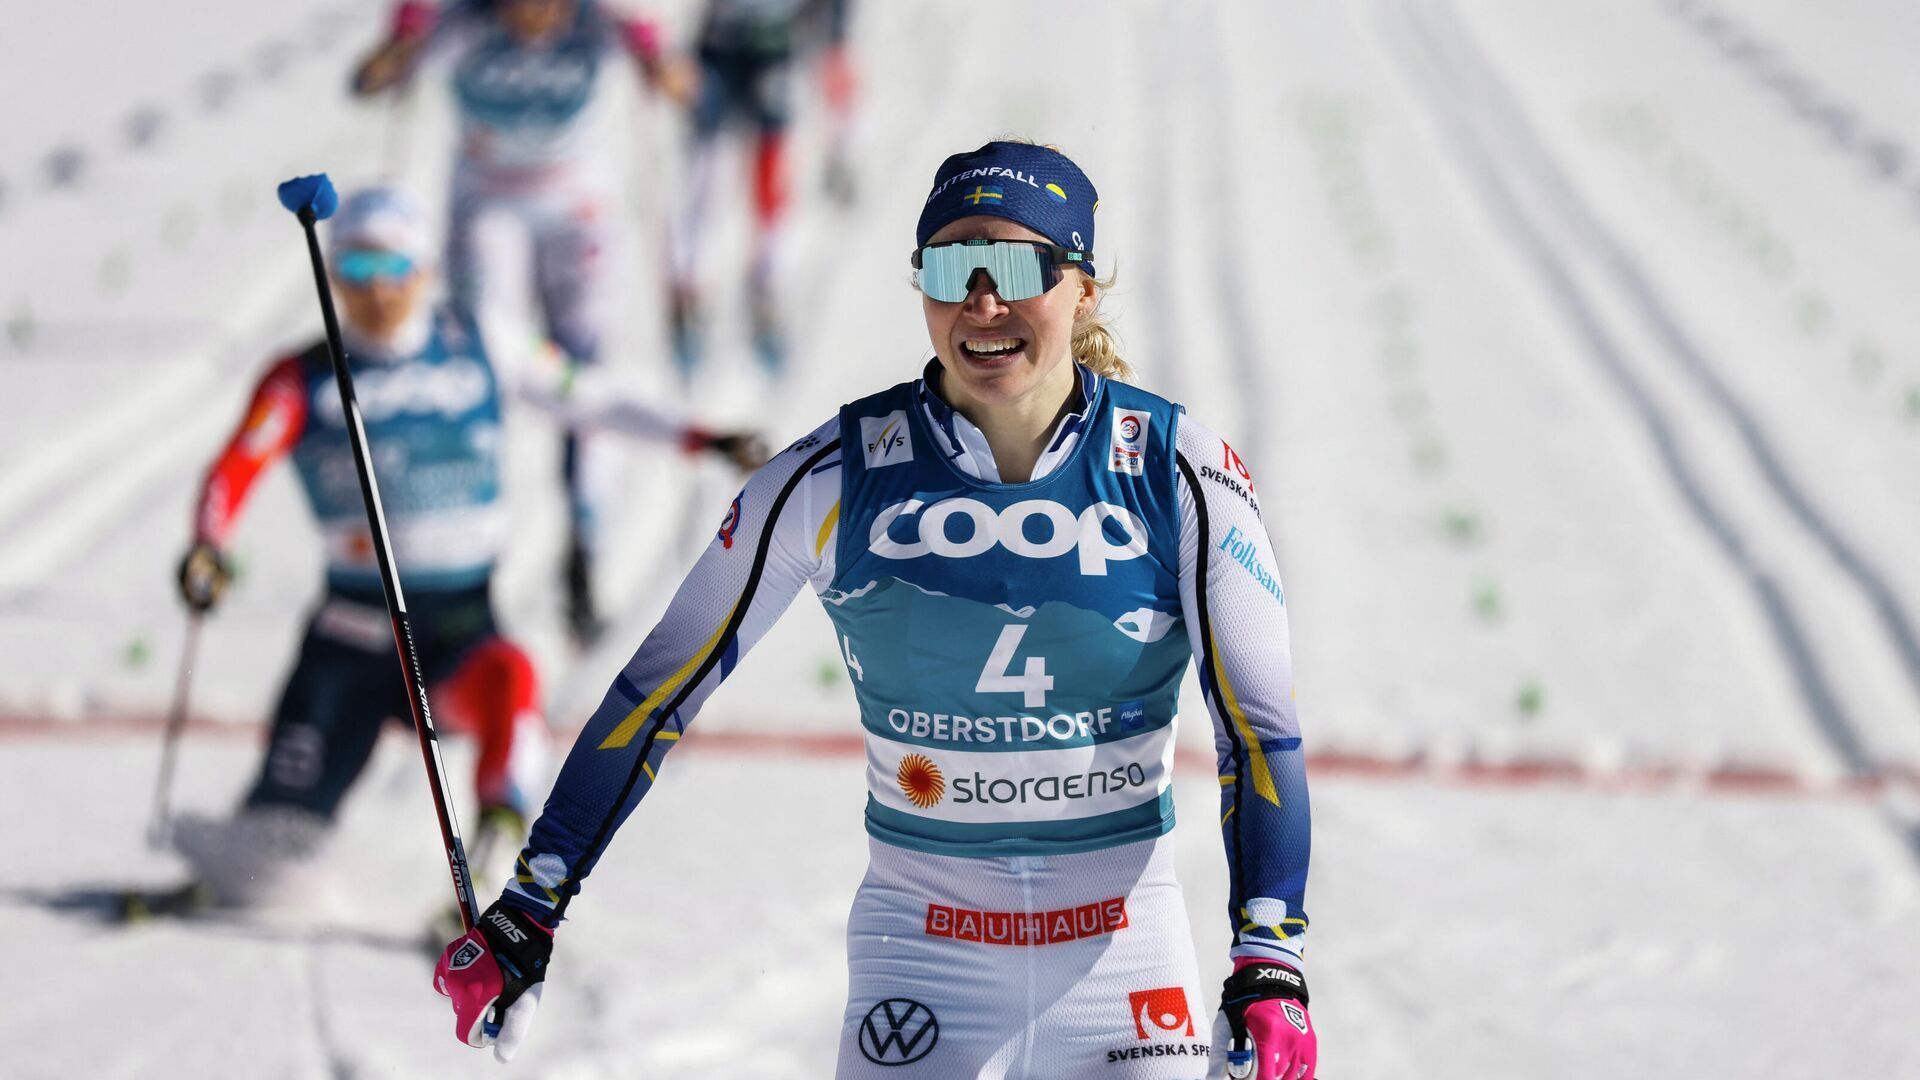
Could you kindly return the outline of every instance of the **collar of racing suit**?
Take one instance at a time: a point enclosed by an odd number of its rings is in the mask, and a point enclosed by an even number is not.
[[[341,327],[342,340],[348,352],[355,360],[387,364],[396,362],[418,355],[426,346],[431,336],[433,319],[433,304],[422,302],[392,334],[383,339],[366,335],[343,323]]]
[[[916,396],[928,425],[945,445],[943,449],[949,460],[977,479],[991,483],[1001,482],[991,449],[983,433],[970,421],[951,407],[939,394],[940,367],[936,358],[928,362],[916,384]],[[1031,480],[1038,480],[1047,475],[1070,454],[1086,425],[1091,403],[1096,395],[1100,377],[1084,366],[1077,365],[1076,399],[1070,403],[1071,411],[1056,424],[1047,448],[1035,466]]]

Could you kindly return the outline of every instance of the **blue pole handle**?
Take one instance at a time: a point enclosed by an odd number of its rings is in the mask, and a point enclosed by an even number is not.
[[[307,176],[296,177],[279,184],[277,191],[279,200],[286,209],[298,215],[310,212],[313,220],[324,220],[330,217],[338,207],[338,197],[334,187],[326,173],[319,173]]]

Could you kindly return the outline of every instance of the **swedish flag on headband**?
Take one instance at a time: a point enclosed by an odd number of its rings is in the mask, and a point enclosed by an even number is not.
[[[997,141],[951,157],[942,162],[921,213],[916,232],[916,246],[925,246],[933,235],[950,222],[973,215],[990,215],[1018,222],[1064,248],[1082,254],[1081,266],[1093,274],[1094,215],[1099,195],[1080,168],[1058,151],[1037,144]]]

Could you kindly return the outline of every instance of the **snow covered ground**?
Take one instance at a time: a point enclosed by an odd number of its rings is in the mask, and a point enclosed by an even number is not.
[[[1315,802],[1312,977],[1328,1078],[1920,1076],[1920,563],[1910,553],[1920,529],[1920,111],[1908,55],[1920,15],[1898,2],[1517,0],[1061,5],[884,1],[861,5],[860,206],[843,212],[819,194],[817,104],[803,106],[788,290],[798,367],[784,387],[763,386],[735,340],[694,395],[697,409],[790,438],[846,400],[915,371],[926,343],[904,268],[913,217],[940,157],[1009,131],[1060,143],[1101,187],[1101,252],[1121,281],[1108,302],[1145,381],[1229,436],[1257,476],[1286,575]],[[403,108],[353,106],[340,93],[346,66],[384,18],[373,0],[135,5],[1,5],[11,61],[0,78],[0,809],[15,870],[0,884],[0,930],[18,975],[0,987],[0,1076],[828,1076],[844,985],[841,932],[864,852],[850,694],[817,608],[804,598],[719,693],[572,913],[532,1045],[507,1071],[456,1045],[414,939],[444,880],[416,753],[396,732],[355,796],[308,905],[258,921],[105,930],[70,907],[87,890],[178,873],[140,840],[183,624],[170,586],[194,485],[264,358],[317,332],[304,255],[271,185],[322,168],[343,182],[399,171],[432,196],[443,179],[447,113],[432,91]],[[542,659],[555,725],[578,725],[732,495],[730,477],[635,453],[609,586],[621,621],[602,650],[573,657],[559,633],[553,433],[524,416],[510,430],[519,533],[502,573],[502,616]],[[317,586],[317,547],[286,471],[264,483],[237,538],[245,577],[204,634],[177,802],[217,813],[249,777],[258,729]],[[619,362],[663,387],[658,217],[677,180],[675,120],[622,87],[606,131],[631,201]],[[1204,722],[1188,724],[1179,782],[1183,871],[1204,971],[1224,975],[1223,885]],[[713,260],[720,305],[738,305],[730,264]],[[721,253],[744,250],[737,214],[712,237]],[[515,334],[518,297],[503,289],[499,323]],[[666,5],[683,33],[693,5]]]

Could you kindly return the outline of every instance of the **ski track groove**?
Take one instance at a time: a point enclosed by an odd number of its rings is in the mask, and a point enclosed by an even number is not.
[[[1531,177],[1538,195],[1542,184],[1553,208],[1601,249],[1603,265],[1619,280],[1639,313],[1717,409],[1727,412],[1771,491],[1832,555],[1823,537],[1839,537],[1790,483],[1759,426],[1708,366],[1704,354],[1680,333],[1677,321],[1618,244],[1569,187],[1551,157],[1480,53],[1450,61],[1437,29],[1409,3],[1391,5],[1403,30],[1390,35],[1409,74],[1432,92],[1426,96],[1457,160],[1486,208],[1528,262],[1595,364],[1631,407],[1688,508],[1751,590],[1795,679],[1817,730],[1854,779],[1880,775],[1851,719],[1835,695],[1819,655],[1807,639],[1793,603],[1773,576],[1754,562],[1740,532],[1715,505],[1697,471],[1678,444],[1675,424],[1629,367],[1562,254],[1523,208],[1521,198],[1493,167],[1495,137],[1475,129],[1469,113],[1485,114],[1489,93],[1502,97],[1490,112],[1503,115],[1508,155],[1522,159],[1521,175]],[[1889,812],[1882,819],[1898,834],[1916,865],[1920,865],[1920,833]],[[1461,50],[1472,48],[1450,5],[1425,9],[1432,20],[1450,19]],[[1860,562],[1842,562],[1842,569],[1865,571],[1883,593],[1886,587]],[[1876,589],[1854,576],[1872,604]],[[1909,666],[1909,674],[1920,687],[1920,667]],[[1473,79],[1493,90],[1476,92]],[[1904,643],[1896,633],[1892,641],[1898,651]]]
[[[1920,643],[1911,616],[1884,578],[1818,509],[1780,455],[1762,424],[1720,373],[1720,368],[1681,326],[1671,303],[1663,299],[1637,261],[1575,191],[1509,89],[1493,73],[1483,51],[1475,47],[1451,4],[1443,3],[1427,8],[1430,18],[1451,20],[1458,53],[1467,54],[1461,67],[1477,66],[1478,74],[1462,73],[1462,79],[1476,79],[1486,90],[1476,97],[1506,118],[1512,141],[1533,159],[1533,175],[1574,222],[1679,367],[1740,436],[1740,443],[1779,501],[1857,587],[1875,613],[1898,656],[1915,694],[1920,697]]]

